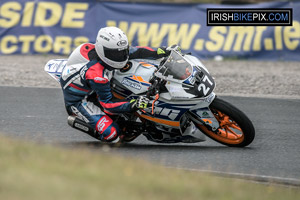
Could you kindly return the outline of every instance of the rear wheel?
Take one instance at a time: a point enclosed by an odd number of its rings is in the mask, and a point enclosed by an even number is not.
[[[219,98],[215,98],[213,102],[211,103],[210,108],[215,117],[219,121],[220,127],[216,131],[212,131],[210,127],[206,125],[200,124],[196,124],[199,129],[205,134],[209,137],[218,142],[228,146],[235,147],[244,147],[250,144],[253,140],[255,136],[255,130],[252,123],[249,119],[244,113],[234,106],[227,102]]]

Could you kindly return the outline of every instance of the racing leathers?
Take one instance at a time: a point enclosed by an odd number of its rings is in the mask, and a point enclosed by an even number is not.
[[[115,100],[111,92],[110,81],[114,70],[100,59],[95,50],[95,45],[90,43],[85,43],[76,48],[69,57],[66,66],[63,71],[60,82],[63,92],[66,109],[69,115],[74,115],[87,123],[98,132],[97,139],[110,142],[116,139],[119,134],[118,125],[113,121],[109,115],[125,112],[132,112],[134,109],[133,104],[126,100]],[[142,58],[157,59],[164,56],[165,52],[160,47],[157,51],[148,47],[130,47],[129,52],[129,59]],[[95,93],[100,104],[101,108],[95,102],[90,100],[89,97],[91,93]]]

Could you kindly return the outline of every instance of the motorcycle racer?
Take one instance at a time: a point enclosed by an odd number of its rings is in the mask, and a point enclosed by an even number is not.
[[[149,101],[144,95],[130,101],[126,100],[115,100],[111,92],[110,81],[113,75],[113,70],[121,69],[125,66],[129,59],[143,58],[156,59],[167,56],[167,50],[164,48],[153,49],[148,47],[129,47],[128,39],[123,31],[116,27],[107,27],[99,29],[95,44],[89,43],[80,44],[71,54],[61,76],[60,81],[62,89],[66,108],[69,115],[73,115],[85,122],[95,129],[97,133],[96,138],[102,141],[110,142],[116,140],[119,135],[118,125],[112,119],[109,115],[125,112],[133,112],[146,106]],[[90,98],[92,93],[96,94],[97,102]],[[97,105],[100,102],[101,108]]]

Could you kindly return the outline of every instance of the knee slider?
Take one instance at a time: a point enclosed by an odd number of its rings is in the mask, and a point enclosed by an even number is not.
[[[118,130],[115,126],[111,126],[110,129],[105,130],[103,134],[102,132],[103,138],[102,140],[105,141],[109,141],[107,142],[114,141],[118,136]]]

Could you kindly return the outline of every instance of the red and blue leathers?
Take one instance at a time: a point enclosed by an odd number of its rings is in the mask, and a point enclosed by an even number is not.
[[[63,71],[60,82],[63,92],[65,103],[67,110],[70,115],[75,115],[89,124],[99,133],[99,139],[107,141],[111,141],[117,138],[119,133],[118,127],[107,114],[119,113],[132,111],[132,105],[128,100],[118,101],[113,99],[110,86],[110,80],[112,76],[113,69],[101,60],[96,53],[94,44],[86,43],[76,48],[69,57],[66,66]],[[148,47],[130,47],[129,55],[129,59],[144,58],[156,59],[161,57],[156,51]],[[93,102],[88,99],[88,97],[92,92],[96,93],[97,97],[102,109]]]

